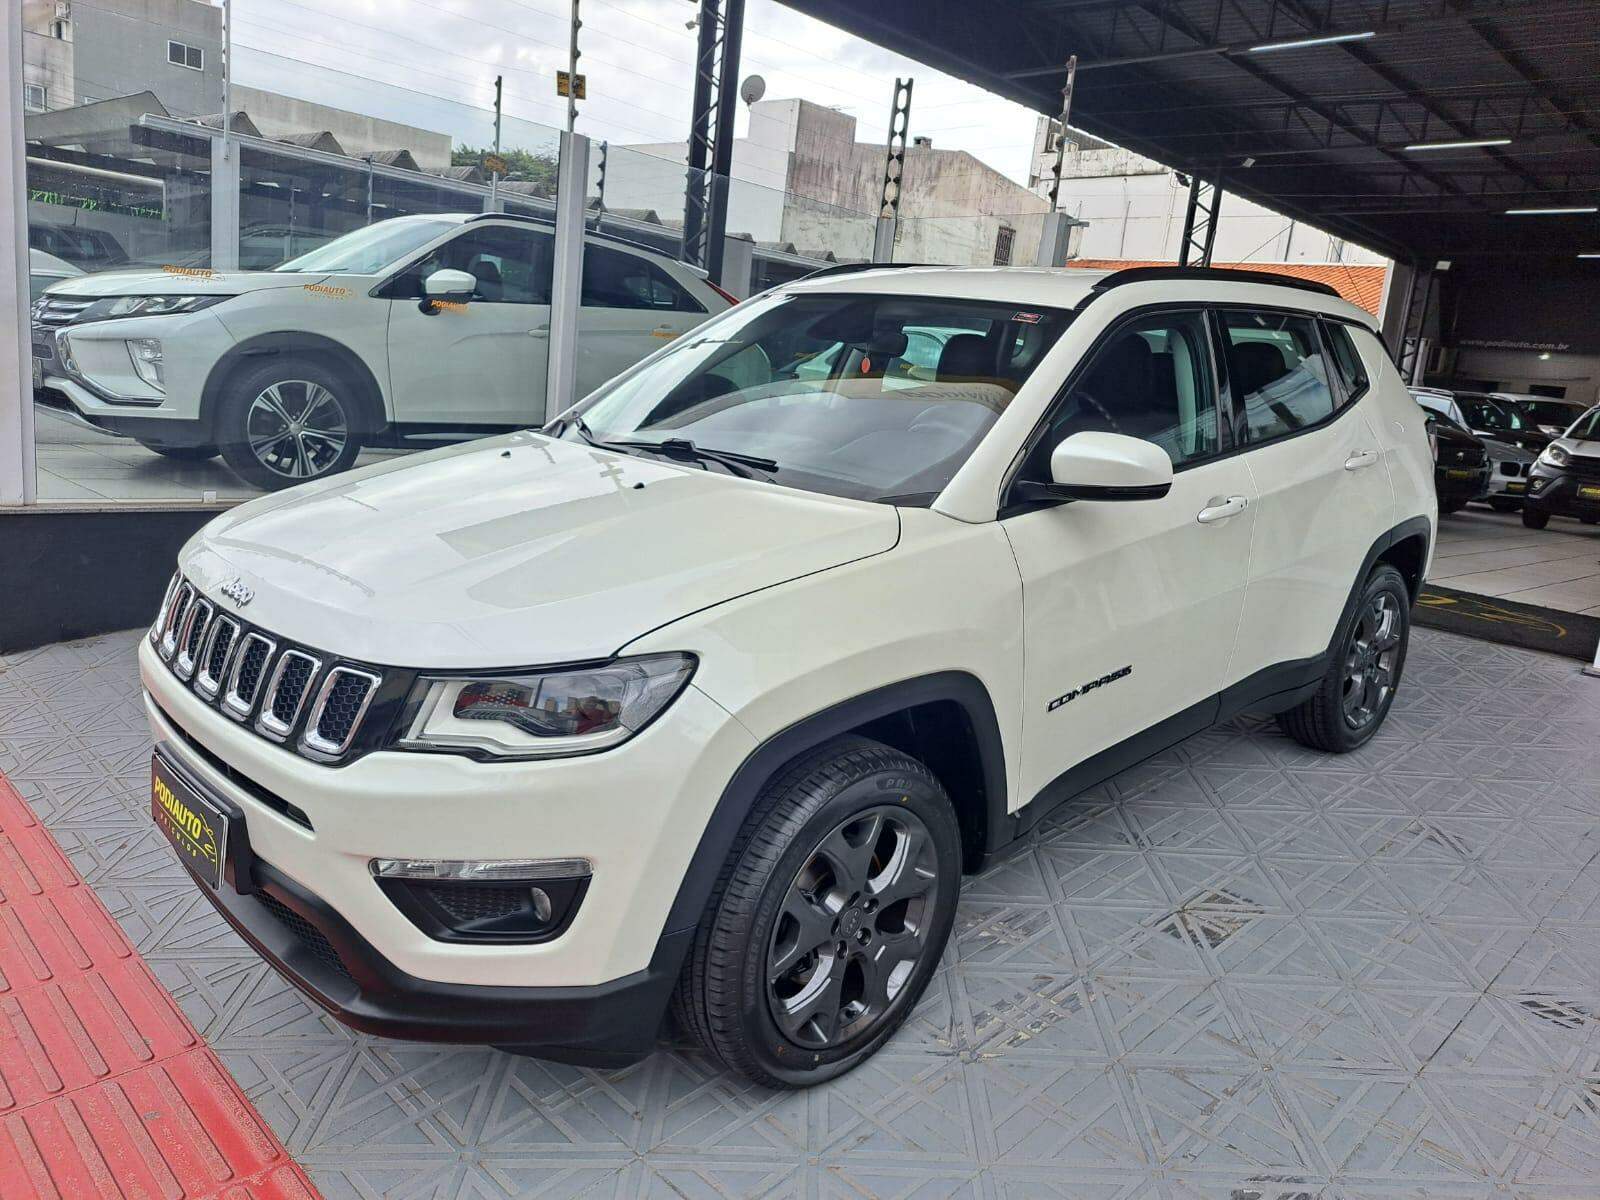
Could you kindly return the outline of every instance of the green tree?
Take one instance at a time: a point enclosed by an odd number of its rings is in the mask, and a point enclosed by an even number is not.
[[[524,149],[503,149],[499,154],[507,163],[508,179],[535,184],[542,193],[552,196],[555,192],[558,161],[555,153],[537,152]],[[461,143],[452,152],[452,166],[481,166],[485,157],[494,152],[489,148],[472,147]]]

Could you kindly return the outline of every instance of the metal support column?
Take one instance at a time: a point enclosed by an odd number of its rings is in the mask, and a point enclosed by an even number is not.
[[[1062,110],[1058,120],[1051,184],[1048,194],[1051,212],[1058,211],[1058,199],[1074,91],[1078,58],[1075,54],[1068,58],[1066,66],[1066,78],[1062,93]]]
[[[1204,179],[1197,173],[1189,178],[1189,196],[1180,246],[1179,265],[1210,267],[1223,192],[1220,177],[1210,180]]]
[[[237,270],[239,263],[241,170],[240,165],[240,148],[226,131],[211,139],[210,218],[211,268],[218,271]]]
[[[0,52],[6,86],[0,90],[0,263],[0,504],[27,504],[35,500],[35,461],[28,300],[28,243],[23,101],[22,76],[22,28],[16,9],[0,18]]]
[[[886,150],[885,169],[871,261],[885,263],[893,261],[894,244],[902,195],[910,108],[914,80],[896,78]]]
[[[704,267],[713,282],[721,281],[734,136],[734,124],[745,0],[701,0],[686,184],[682,253],[684,261]]]
[[[581,301],[590,141],[585,135],[562,131],[558,167],[551,303],[547,351],[546,391],[543,419],[548,421],[576,402],[576,348]]]
[[[1425,334],[1436,290],[1436,272],[1433,267],[1414,262],[1406,295],[1398,347],[1398,368],[1403,379],[1410,384],[1421,384],[1426,367],[1428,341]]]

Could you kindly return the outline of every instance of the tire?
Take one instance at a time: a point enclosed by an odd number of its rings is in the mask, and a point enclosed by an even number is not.
[[[1496,512],[1507,513],[1515,511],[1523,505],[1521,500],[1496,497],[1488,501],[1489,506]]]
[[[206,461],[216,457],[220,450],[214,446],[180,446],[140,443],[149,451],[175,461],[186,462],[197,462]]]
[[[1277,715],[1281,729],[1300,744],[1330,753],[1348,753],[1370,740],[1385,720],[1401,678],[1409,639],[1411,598],[1404,580],[1394,567],[1381,563],[1368,577],[1353,611],[1340,628],[1333,658],[1316,692],[1299,706]]]
[[[1600,523],[1600,517],[1590,516],[1582,516],[1579,519],[1582,524],[1592,526]]]
[[[740,833],[710,897],[672,1001],[679,1025],[730,1068],[765,1086],[793,1088],[815,1084],[845,1073],[873,1054],[905,1020],[935,971],[953,922],[959,890],[961,843],[955,812],[941,784],[919,760],[876,742],[852,736],[832,741],[797,759],[770,780]],[[883,962],[884,945],[897,951],[892,964]]]
[[[216,420],[219,449],[227,464],[248,483],[270,492],[341,472],[351,467],[361,448],[362,406],[358,386],[346,377],[318,362],[275,357],[231,378],[220,400]],[[304,431],[293,433],[295,423],[304,421]]]
[[[1549,524],[1550,514],[1546,511],[1534,508],[1525,504],[1522,511],[1522,523],[1527,529],[1542,530]]]
[[[1463,499],[1440,500],[1438,506],[1440,514],[1453,514],[1460,511],[1465,507],[1467,500]]]

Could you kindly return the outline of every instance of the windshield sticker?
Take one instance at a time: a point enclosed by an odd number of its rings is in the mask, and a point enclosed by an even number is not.
[[[1043,314],[1035,312],[1022,312],[1020,311],[1013,314],[1012,321],[1025,324],[1038,324],[1043,318]]]

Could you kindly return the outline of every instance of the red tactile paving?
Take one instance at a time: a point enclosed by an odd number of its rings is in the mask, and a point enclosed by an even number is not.
[[[0,1200],[78,1200],[95,1197],[165,1200],[317,1200],[315,1189],[153,975],[116,923],[8,782],[0,775]]]

